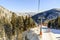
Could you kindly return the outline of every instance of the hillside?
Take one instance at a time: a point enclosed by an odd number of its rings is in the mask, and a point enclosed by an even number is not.
[[[8,10],[5,8],[1,6],[0,7],[0,40],[22,40],[22,32],[23,32],[30,29],[31,28],[37,27],[36,26],[34,20],[28,15],[24,16],[26,17],[22,16],[16,14],[19,14]]]
[[[13,12],[8,10],[2,6],[0,6],[0,19],[4,17],[9,18],[7,19],[11,20],[12,13]]]
[[[54,8],[55,9],[48,10],[37,14],[31,17],[36,21],[34,22],[39,23],[38,19],[39,21],[39,17],[43,16],[45,19],[43,19],[43,21],[48,20],[56,19],[59,15],[60,17],[60,9]]]

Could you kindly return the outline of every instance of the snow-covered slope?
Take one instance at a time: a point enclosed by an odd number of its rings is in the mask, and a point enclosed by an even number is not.
[[[39,17],[43,17],[46,18],[42,21],[49,20],[56,19],[59,15],[60,17],[60,9],[55,8],[53,9],[42,12],[35,14],[37,15],[32,16],[32,17],[35,21],[37,23],[41,23],[37,20],[39,20]]]
[[[54,33],[54,34],[58,40],[60,40],[60,30],[56,29],[51,29],[51,32]]]
[[[39,29],[35,28],[33,28],[29,30],[24,32],[23,35],[23,39],[25,40],[29,39],[27,40],[39,40],[39,36],[38,38],[39,34],[38,36],[39,32]]]
[[[24,32],[23,35],[23,40],[57,40],[59,39],[55,37],[59,35],[55,35],[54,32],[55,31],[56,31],[60,32],[60,31],[53,29],[51,29],[51,32],[48,32],[48,28],[45,26],[43,26],[42,29],[43,30],[42,33],[43,34],[41,39],[39,34],[40,32],[40,27],[31,28],[30,30]],[[45,32],[44,33],[44,31],[45,31]],[[60,33],[59,34],[60,36]]]

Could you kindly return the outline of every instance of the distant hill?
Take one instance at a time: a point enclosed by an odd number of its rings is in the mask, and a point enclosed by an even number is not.
[[[43,19],[43,21],[48,20],[56,19],[59,15],[60,17],[60,9],[54,8],[55,9],[48,10],[37,14],[33,16],[32,15],[33,21],[34,19],[36,23],[39,23],[39,17],[43,16],[45,19]]]

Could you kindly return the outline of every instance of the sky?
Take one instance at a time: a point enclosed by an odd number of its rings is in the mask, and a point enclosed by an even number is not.
[[[9,10],[16,12],[36,12],[38,7],[38,0],[0,0],[0,5],[3,6],[3,7],[8,9]]]
[[[38,10],[38,0],[0,0],[0,5],[8,9],[9,10],[16,12],[37,12]],[[51,10],[49,9],[56,8],[60,8],[60,0],[40,0],[40,11]]]
[[[60,0],[40,0],[40,11],[44,11],[49,10],[55,8],[60,8]]]

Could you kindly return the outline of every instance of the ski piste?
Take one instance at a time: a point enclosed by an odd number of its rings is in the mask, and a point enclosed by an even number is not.
[[[60,30],[52,29],[51,28],[49,33],[48,30],[47,26],[42,26],[42,37],[40,37],[40,27],[31,28],[29,31],[25,31],[23,34],[23,39],[25,40],[25,36],[27,36],[27,39],[32,40],[60,40],[60,39],[56,37],[60,37],[60,35],[58,33],[60,33],[59,30],[60,32]],[[55,32],[57,32],[57,33],[56,35]]]

